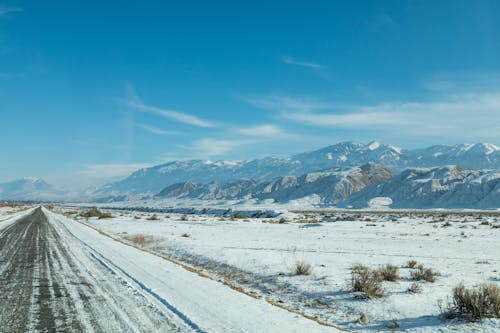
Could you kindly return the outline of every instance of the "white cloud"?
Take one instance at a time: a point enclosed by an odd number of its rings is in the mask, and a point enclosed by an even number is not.
[[[155,107],[144,104],[137,95],[134,90],[132,86],[128,85],[127,88],[127,99],[124,101],[125,105],[137,111],[147,113],[153,114],[172,120],[194,126],[208,128],[217,126],[215,123],[204,120],[192,115],[185,113],[177,111]]]
[[[2,5],[0,5],[0,16],[5,15],[12,12],[21,12],[22,10],[22,8],[18,7],[13,7]]]
[[[283,63],[291,65],[306,67],[316,69],[322,68],[323,67],[319,64],[312,62],[300,61],[290,56],[283,56],[282,59]]]
[[[200,157],[205,157],[220,156],[228,153],[233,151],[239,147],[245,145],[249,143],[249,141],[241,140],[235,140],[217,139],[205,138],[193,142],[191,146],[181,146],[181,148],[187,149],[193,152],[194,155]]]
[[[274,125],[270,124],[265,124],[263,125],[259,125],[255,126],[236,129],[235,132],[240,135],[258,137],[276,137],[286,135],[286,133],[280,128]]]
[[[151,133],[159,135],[180,135],[184,134],[182,132],[172,131],[168,131],[157,128],[152,126],[141,124],[135,124],[135,126]]]
[[[425,102],[388,103],[359,107],[340,112],[307,112],[285,111],[281,112],[282,118],[314,126],[353,129],[382,131],[387,134],[397,134],[409,136],[432,137],[451,139],[485,139],[496,140],[500,139],[500,92],[493,93],[449,95],[439,101]]]

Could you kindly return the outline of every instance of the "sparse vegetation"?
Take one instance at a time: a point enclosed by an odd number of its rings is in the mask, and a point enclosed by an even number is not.
[[[412,259],[412,260],[407,261],[406,266],[408,268],[415,269],[413,268],[417,267],[418,263],[416,260]]]
[[[439,274],[439,273],[429,268],[426,268],[422,265],[418,265],[415,270],[411,272],[411,278],[418,281],[423,280],[429,282],[435,282],[436,279]]]
[[[147,220],[154,221],[159,220],[158,216],[155,214],[151,215],[151,216],[147,218]]]
[[[238,219],[245,219],[250,218],[246,215],[241,213],[234,213],[236,214],[232,215],[231,219],[233,220]]]
[[[187,221],[188,219],[187,215],[183,214],[185,215],[181,215],[180,220],[183,221]]]
[[[181,236],[181,237],[188,238],[190,237],[190,234],[188,233],[183,233]]]
[[[294,268],[294,274],[297,275],[310,275],[312,271],[312,266],[308,263],[303,260],[300,260],[296,262]]]
[[[377,275],[377,279],[378,278],[383,281],[389,281],[394,282],[399,280],[400,278],[398,274],[397,267],[393,265],[389,264],[387,264],[374,271],[373,274]]]
[[[135,235],[125,236],[125,240],[126,239],[142,247],[154,242],[155,240],[153,236],[141,234],[139,234]]]
[[[460,317],[465,318],[471,321],[479,321],[485,318],[500,318],[500,289],[496,284],[490,283],[482,284],[473,288],[467,288],[462,284],[460,284],[453,289],[452,300],[443,314],[446,318],[453,318]]]
[[[113,217],[111,213],[107,212],[104,212],[100,210],[96,207],[91,208],[91,209],[84,212],[80,213],[80,216],[86,218],[96,217],[99,219],[111,218]]]
[[[352,267],[351,272],[351,280],[352,290],[355,292],[359,292],[363,297],[370,298],[379,298],[385,296],[382,286],[380,276],[372,271],[367,267],[363,265],[357,264]]]
[[[412,294],[422,293],[422,289],[421,285],[415,282],[408,287],[407,291]]]

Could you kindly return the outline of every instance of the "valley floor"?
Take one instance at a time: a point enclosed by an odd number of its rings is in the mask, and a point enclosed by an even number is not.
[[[13,209],[2,207],[0,211],[0,331],[5,332],[246,332],[284,331],[289,332],[336,332],[336,328],[320,325],[316,322],[236,291],[222,284],[203,277],[172,262],[108,237],[88,226],[43,208],[22,207]]]
[[[197,272],[260,299],[325,323],[337,325],[349,331],[390,331],[394,329],[411,332],[500,332],[500,320],[487,319],[477,324],[458,319],[446,320],[441,317],[441,310],[450,300],[452,288],[462,282],[468,287],[489,281],[498,284],[500,280],[500,217],[494,215],[468,214],[440,214],[390,213],[372,214],[364,212],[344,213],[287,213],[277,218],[231,218],[227,216],[207,215],[152,213],[128,211],[112,211],[113,218],[103,219],[77,217],[82,209],[64,208],[62,212],[122,240],[186,265]],[[400,279],[395,282],[382,282],[386,297],[366,300],[351,290],[351,266],[359,263],[375,269],[388,263],[397,266]],[[413,269],[406,266],[410,259],[439,273],[435,282],[415,281],[411,278]],[[311,275],[296,275],[294,271],[298,261],[311,264]],[[420,291],[412,294],[407,290],[415,283]]]

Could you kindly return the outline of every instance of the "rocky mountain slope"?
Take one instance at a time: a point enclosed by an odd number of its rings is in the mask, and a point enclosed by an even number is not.
[[[340,207],[364,208],[370,206],[376,199],[385,198],[392,208],[475,208],[479,209],[500,207],[500,173],[489,170],[469,170],[454,166],[445,166],[433,168],[410,168],[391,178],[380,183],[371,185],[353,194],[347,199],[340,203]]]
[[[396,147],[375,142],[366,144],[353,142],[343,142],[325,148],[284,158],[280,157],[270,157],[245,161],[219,161],[215,162],[199,160],[176,161],[136,171],[128,177],[120,181],[103,186],[91,194],[94,198],[134,194],[155,194],[172,184],[185,182],[200,183],[204,184],[215,181],[225,182],[246,179],[254,179],[260,182],[284,176],[297,176],[314,171],[340,167],[358,166],[368,163],[376,163],[388,168],[393,172],[399,172],[408,167],[433,167],[453,164],[465,168],[492,169],[500,169],[500,148],[490,144],[465,144],[450,146],[440,145],[423,149],[409,150],[403,150]]]
[[[391,172],[382,166],[370,163],[359,167],[330,169],[322,171],[307,173],[300,176],[286,176],[277,178],[271,181],[243,180],[226,182],[214,181],[207,184],[195,184],[186,182],[170,185],[160,192],[157,197],[174,197],[179,199],[188,198],[193,199],[216,200],[252,199],[263,200],[270,199],[275,202],[286,202],[311,196],[315,196],[316,203],[330,203],[334,204],[345,199],[353,193],[360,190],[370,184],[377,183],[392,177]]]

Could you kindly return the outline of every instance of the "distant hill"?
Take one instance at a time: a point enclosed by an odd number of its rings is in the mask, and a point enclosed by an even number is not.
[[[352,142],[343,142],[317,150],[288,157],[271,157],[242,161],[209,161],[199,160],[175,161],[149,168],[141,169],[133,173],[128,177],[120,181],[108,184],[92,192],[91,197],[96,198],[133,195],[156,194],[173,184],[191,182],[189,183],[206,184],[212,182],[223,182],[253,179],[259,182],[286,176],[298,176],[315,171],[343,167],[355,167],[369,163],[373,163],[383,166],[396,173],[410,167],[436,167],[453,164],[463,168],[480,169],[500,169],[500,148],[492,144],[479,143],[475,144],[445,145],[438,145],[423,149],[406,150],[374,141],[367,144]]]
[[[17,180],[0,184],[0,199],[5,200],[58,200],[64,198],[64,191],[55,188],[51,185],[47,183],[42,179],[33,177],[25,177]]]

